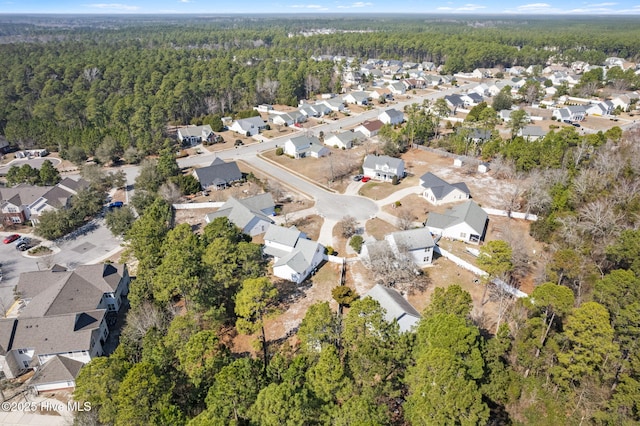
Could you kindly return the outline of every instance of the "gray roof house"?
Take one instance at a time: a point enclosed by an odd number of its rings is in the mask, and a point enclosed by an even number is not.
[[[216,189],[223,189],[231,184],[231,183],[242,180],[243,177],[236,162],[224,162],[221,158],[216,158],[209,166],[193,169],[193,176],[199,181],[202,188],[205,189],[212,186]]]
[[[461,108],[465,106],[465,103],[461,96],[456,94],[452,94],[450,95],[446,95],[444,98],[447,103],[447,105],[455,110],[457,108]]]
[[[470,192],[465,183],[461,182],[450,184],[429,171],[420,177],[420,185],[424,188],[423,195],[426,200],[435,205],[439,205],[452,202],[464,200],[470,198]]]
[[[421,317],[417,310],[399,293],[394,289],[378,284],[367,292],[363,297],[369,297],[378,302],[385,311],[385,320],[391,323],[395,321],[398,323],[400,332],[407,332],[415,330]]]
[[[412,257],[413,262],[418,266],[423,267],[432,263],[433,251],[435,243],[431,234],[426,228],[419,228],[396,232],[386,235],[385,239],[389,244],[390,248],[396,253],[406,250]]]
[[[317,242],[308,240],[305,235],[294,227],[288,228],[273,225],[268,228],[264,238],[265,245],[263,250],[265,254],[274,257],[273,270],[274,275],[280,278],[300,284],[311,274],[316,270],[325,258],[325,248]]]
[[[63,356],[55,355],[36,370],[35,374],[29,382],[29,386],[38,393],[62,389],[71,389],[75,387],[75,380],[84,363]]]
[[[302,158],[308,155],[317,157],[323,155],[313,155],[313,152],[311,152],[311,148],[313,145],[322,147],[322,145],[318,138],[314,136],[300,135],[298,136],[292,137],[286,140],[284,144],[284,153],[294,158]]]
[[[576,121],[583,121],[586,115],[586,110],[584,106],[580,105],[575,105],[569,106],[563,108],[557,109],[553,111],[552,116],[557,119],[563,120]]]
[[[478,204],[471,200],[450,208],[442,214],[438,213],[430,213],[425,224],[432,234],[443,237],[477,244],[484,239],[488,223],[488,215]]]
[[[387,181],[391,181],[395,175],[399,179],[403,178],[405,174],[404,165],[404,161],[401,159],[388,156],[367,155],[364,160],[363,165],[363,175],[373,179]]]
[[[228,201],[223,204],[218,211],[206,215],[204,220],[208,223],[219,217],[226,217],[246,234],[252,236],[258,235],[266,232],[269,226],[275,222],[269,217],[275,213],[275,205],[270,193],[266,193],[243,199],[237,199],[231,196]]]
[[[256,116],[238,120],[235,120],[229,128],[229,130],[233,131],[246,136],[252,136],[258,134],[262,130],[266,128],[266,124],[260,116]]]
[[[378,119],[385,124],[395,125],[400,124],[404,121],[404,115],[402,112],[392,108],[386,110],[379,114]]]
[[[20,305],[18,318],[0,319],[0,366],[8,378],[13,378],[32,368],[39,369],[48,365],[33,385],[39,390],[52,390],[53,386],[68,387],[73,386],[60,363],[71,373],[78,374],[77,362],[85,364],[95,357],[103,355],[105,342],[109,334],[107,319],[117,317],[129,287],[130,279],[125,265],[112,264],[82,265],[72,272],[57,265],[50,270],[21,273],[16,289]],[[66,358],[62,360],[48,362],[57,357]]]
[[[366,137],[362,132],[358,131],[343,131],[345,132],[330,135],[325,137],[324,142],[325,145],[332,146],[342,149],[350,149],[355,141],[363,141]]]
[[[349,104],[363,105],[367,105],[369,100],[369,93],[362,91],[355,91],[345,94],[343,97],[343,101]]]
[[[189,144],[193,145],[205,141],[212,141],[215,136],[212,129],[210,125],[202,125],[200,126],[188,126],[177,130],[177,137],[180,142],[184,144]]]
[[[518,136],[520,136],[527,140],[527,141],[532,142],[545,137],[547,133],[542,127],[533,125],[527,125],[518,131]]]

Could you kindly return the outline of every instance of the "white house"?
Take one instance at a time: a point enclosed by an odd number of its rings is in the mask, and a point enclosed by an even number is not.
[[[375,120],[369,120],[365,121],[354,129],[356,132],[360,132],[369,138],[377,135],[379,131],[385,124],[381,121],[377,119]]]
[[[451,184],[438,177],[430,172],[428,172],[420,177],[420,185],[424,188],[423,192],[423,196],[426,200],[435,205],[440,205],[452,202],[464,200],[470,198],[470,192],[466,184],[462,182]]]
[[[519,130],[517,135],[522,137],[528,141],[532,142],[536,141],[545,137],[547,133],[541,126],[529,125],[523,127],[523,128]]]
[[[569,106],[553,110],[552,117],[559,119],[563,121],[567,120],[570,121],[583,121],[586,115],[586,110],[584,106],[580,105],[573,106]]]
[[[450,208],[444,214],[436,213],[430,213],[426,222],[426,226],[432,234],[443,237],[477,244],[484,239],[488,222],[488,214],[471,199],[461,204]]]
[[[386,235],[385,239],[389,244],[390,248],[396,253],[406,251],[410,254],[413,261],[417,266],[423,267],[432,263],[433,255],[433,251],[435,244],[430,232],[425,228],[419,228],[396,232]]]
[[[205,220],[208,224],[219,217],[226,217],[231,222],[241,229],[243,233],[253,237],[254,236],[265,233],[269,226],[275,222],[269,217],[275,215],[275,205],[272,196],[268,193],[258,195],[242,199],[238,199],[231,197],[215,212],[205,215]]]
[[[379,114],[378,119],[385,124],[396,125],[401,124],[404,120],[404,115],[402,112],[392,108],[386,110]]]
[[[402,82],[398,81],[394,81],[388,85],[390,92],[396,95],[400,95],[405,94],[406,90],[406,87]]]
[[[278,277],[298,284],[302,282],[312,273],[316,270],[325,258],[325,247],[317,242],[307,239],[305,235],[294,227],[289,228],[273,225],[268,228],[264,238],[264,254],[274,257],[273,270],[274,275]]]
[[[390,323],[397,322],[401,333],[414,331],[421,317],[417,310],[399,293],[394,289],[378,284],[367,292],[364,297],[369,297],[378,302],[385,312],[385,320]]]
[[[290,156],[294,158],[301,158],[305,157],[308,153],[312,145],[322,146],[322,145],[318,138],[314,136],[300,135],[288,139],[285,143],[283,149],[285,154]]]
[[[395,177],[401,179],[405,176],[404,161],[401,159],[387,156],[367,155],[364,160],[363,165],[363,175],[372,179],[380,180],[390,182]]]
[[[252,136],[258,134],[262,130],[266,129],[266,124],[261,117],[250,117],[245,119],[235,120],[229,128],[229,130],[233,131],[246,136]]]
[[[340,149],[350,149],[355,141],[363,141],[366,137],[362,132],[358,131],[343,131],[345,132],[330,135],[329,137],[325,137],[324,141],[325,145],[339,148]]]
[[[607,101],[600,102],[589,105],[586,108],[586,113],[590,115],[597,116],[607,116],[612,114],[615,108],[615,107],[612,101],[607,100]]]
[[[362,91],[355,91],[347,93],[343,97],[343,101],[348,104],[363,105],[368,105],[369,99],[369,93]]]
[[[201,142],[208,141],[212,141],[215,136],[210,125],[203,125],[201,126],[188,126],[177,130],[177,136],[179,141],[183,144],[188,144],[193,145]]]

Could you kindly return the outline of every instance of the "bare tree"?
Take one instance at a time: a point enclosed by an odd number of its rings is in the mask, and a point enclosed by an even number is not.
[[[397,220],[397,227],[401,230],[407,230],[413,228],[413,223],[417,218],[410,209],[406,208],[401,208],[398,213]]]
[[[514,177],[516,173],[515,170],[515,164],[512,160],[508,160],[502,156],[499,155],[492,161],[491,166],[494,172],[494,176],[499,179],[510,179]]]
[[[365,266],[373,272],[378,283],[392,287],[404,292],[408,292],[421,291],[425,289],[429,282],[428,276],[414,263],[410,254],[404,247],[398,247],[398,250],[393,250],[387,241],[383,240],[375,243],[367,245],[367,256],[363,259]]]
[[[352,216],[348,215],[344,216],[340,222],[338,222],[340,233],[343,237],[347,239],[356,234],[358,227],[358,221]]]
[[[177,202],[181,198],[182,194],[177,184],[173,182],[164,182],[160,187],[158,191],[159,195],[169,203],[172,204]]]
[[[276,80],[271,80],[270,78],[266,78],[261,83],[260,80],[257,84],[257,91],[259,98],[260,102],[273,103],[275,100],[276,96],[280,83]]]
[[[137,308],[132,309],[127,315],[126,325],[123,331],[124,334],[135,342],[140,342],[151,328],[155,328],[162,329],[168,320],[167,315],[156,306],[149,302],[145,302]]]
[[[610,238],[619,234],[624,228],[624,213],[616,211],[614,201],[608,198],[602,199],[602,198],[586,204],[580,208],[578,212],[579,216],[579,220],[578,227],[585,233],[590,235],[597,240]]]
[[[496,311],[497,315],[496,322],[495,333],[497,333],[499,329],[500,325],[509,309],[513,305],[514,299],[513,294],[509,293],[503,286],[491,285],[489,292],[489,299],[496,304]]]

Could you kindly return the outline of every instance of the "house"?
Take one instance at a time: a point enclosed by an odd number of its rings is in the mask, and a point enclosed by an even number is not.
[[[474,128],[469,128],[464,130],[468,131],[467,138],[477,144],[480,144],[485,142],[491,140],[492,136],[492,131],[488,129]]]
[[[9,152],[11,148],[9,143],[4,137],[0,137],[0,155],[3,154],[5,154]]]
[[[452,94],[450,95],[446,95],[444,98],[447,104],[450,108],[454,110],[458,108],[461,108],[465,106],[465,103],[461,96],[456,94]]]
[[[356,132],[360,132],[369,138],[377,135],[379,131],[384,125],[383,121],[377,120],[369,120],[365,121],[359,126],[354,129]]]
[[[432,263],[433,251],[435,244],[430,232],[424,228],[419,228],[396,232],[386,235],[385,239],[394,253],[399,253],[405,251],[410,254],[413,261],[417,266],[423,267]]]
[[[446,210],[444,214],[434,213],[430,213],[428,217],[425,225],[433,235],[477,244],[484,239],[488,223],[488,216],[486,212],[471,199],[463,203]]]
[[[340,98],[332,98],[330,99],[324,99],[318,102],[318,104],[324,105],[332,111],[335,112],[341,112],[345,110],[344,100]]]
[[[229,130],[236,132],[245,136],[253,136],[257,134],[262,130],[266,129],[266,124],[261,117],[257,116],[255,117],[251,117],[234,121],[229,128]]]
[[[311,144],[307,152],[307,155],[314,158],[319,158],[327,156],[331,154],[331,152],[327,147],[322,145],[318,142],[318,143]]]
[[[205,141],[212,142],[215,136],[210,125],[203,125],[201,126],[188,126],[177,130],[177,137],[180,142],[184,145],[194,145]]]
[[[638,94],[634,93],[628,93],[626,94],[619,95],[611,99],[612,104],[614,105],[614,109],[619,108],[624,111],[629,111],[631,106],[638,98]]]
[[[402,159],[381,155],[383,156],[373,155],[367,155],[364,160],[363,165],[363,175],[372,179],[380,180],[390,182],[395,177],[399,179],[403,178],[405,174],[404,166],[404,162]]]
[[[343,101],[348,104],[363,105],[368,105],[369,99],[369,93],[362,91],[355,91],[347,94],[343,96]]]
[[[476,93],[480,95],[481,96],[486,96],[490,95],[489,87],[486,83],[482,83],[477,85],[470,89],[468,93]]]
[[[518,135],[530,142],[533,142],[543,138],[546,136],[547,132],[540,126],[529,125],[524,127],[518,131]]]
[[[312,153],[310,152],[312,145],[321,146],[322,145],[318,138],[314,136],[300,135],[288,139],[285,143],[283,149],[285,154],[290,156],[294,158],[302,158]]]
[[[465,106],[473,106],[477,105],[482,102],[483,102],[483,98],[484,97],[479,94],[474,92],[473,92],[468,93],[463,95],[460,95],[460,97],[464,103]]]
[[[612,114],[615,108],[613,102],[609,100],[600,102],[589,105],[586,108],[586,113],[590,115],[597,116],[607,116]]]
[[[404,114],[396,109],[391,108],[386,110],[379,114],[378,119],[385,124],[396,125],[401,124],[404,120]]]
[[[63,356],[55,355],[36,370],[34,375],[29,382],[29,387],[33,389],[36,393],[41,393],[55,390],[68,389],[75,389],[75,380],[78,375],[80,370],[84,364],[83,362],[74,360]]]
[[[396,81],[394,82],[393,82],[388,85],[388,90],[389,88],[390,92],[396,95],[400,95],[405,94],[406,90],[406,86],[401,82],[400,81]]]
[[[363,141],[366,137],[362,132],[358,131],[345,131],[345,132],[334,134],[328,137],[325,137],[324,141],[325,145],[330,146],[336,147],[340,149],[350,149],[355,141]]]
[[[0,319],[0,365],[6,377],[13,378],[30,369],[44,368],[50,360],[48,368],[39,374],[36,384],[41,389],[50,389],[54,386],[69,387],[60,363],[66,368],[68,373],[77,373],[79,369],[77,364],[65,361],[69,359],[84,364],[104,353],[104,345],[109,334],[107,323],[115,320],[128,293],[130,281],[126,265],[114,264],[81,265],[73,272],[57,265],[50,270],[21,273],[16,289],[20,307],[17,318]],[[57,357],[66,359],[53,361]]]
[[[569,106],[553,110],[552,117],[563,121],[567,120],[576,122],[583,121],[586,115],[586,110],[584,106],[580,105],[573,106]]]
[[[308,117],[321,117],[328,114],[332,111],[325,103],[320,102],[313,104],[304,104],[299,107],[298,111],[302,114]]]
[[[450,184],[429,171],[420,177],[420,185],[424,188],[423,192],[423,196],[426,200],[435,205],[440,205],[452,202],[468,199],[470,198],[470,192],[465,183],[461,182]]]
[[[227,217],[229,221],[241,229],[243,233],[253,237],[254,236],[265,233],[269,226],[275,222],[269,217],[275,215],[275,205],[272,196],[268,193],[258,195],[243,199],[237,199],[231,196],[216,212],[210,213],[205,216],[205,220],[208,224],[219,217]]]
[[[480,173],[487,173],[490,169],[490,164],[486,162],[481,162],[478,164],[477,171]]]
[[[202,190],[213,186],[216,190],[223,189],[235,182],[240,181],[244,178],[241,173],[236,162],[224,162],[221,158],[216,158],[209,166],[193,169],[193,175],[200,183]]]
[[[396,290],[388,287],[378,284],[367,292],[364,297],[369,297],[378,302],[385,312],[385,320],[390,323],[397,322],[401,333],[415,330],[421,317],[417,310]]]
[[[325,258],[325,247],[317,242],[307,239],[305,235],[294,227],[288,228],[273,225],[268,228],[264,236],[264,244],[263,253],[274,258],[273,269],[274,275],[280,278],[300,284],[312,273],[316,270]]]
[[[79,191],[88,187],[90,183],[82,179],[75,180],[67,177],[54,186],[35,186],[23,183],[11,188],[0,188],[0,215],[3,224],[7,225],[16,224],[23,224],[30,220],[34,226],[38,223],[39,216],[44,212],[69,207],[71,198]]]
[[[290,126],[301,123],[305,122],[308,117],[299,111],[292,111],[287,113],[270,113],[268,119],[275,124],[279,125]]]

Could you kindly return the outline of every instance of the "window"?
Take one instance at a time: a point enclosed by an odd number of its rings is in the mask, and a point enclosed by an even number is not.
[[[11,217],[12,224],[13,223],[18,224],[22,222],[21,219],[22,218],[16,217]]]
[[[462,238],[466,238],[466,233],[460,233],[460,237]]]
[[[26,352],[26,350],[24,349],[18,349],[18,354],[25,354]]]
[[[24,368],[28,368],[29,366],[29,362],[27,361],[23,361]]]
[[[113,304],[109,303],[108,306],[108,310],[111,311],[115,311],[116,309],[115,304]]]

